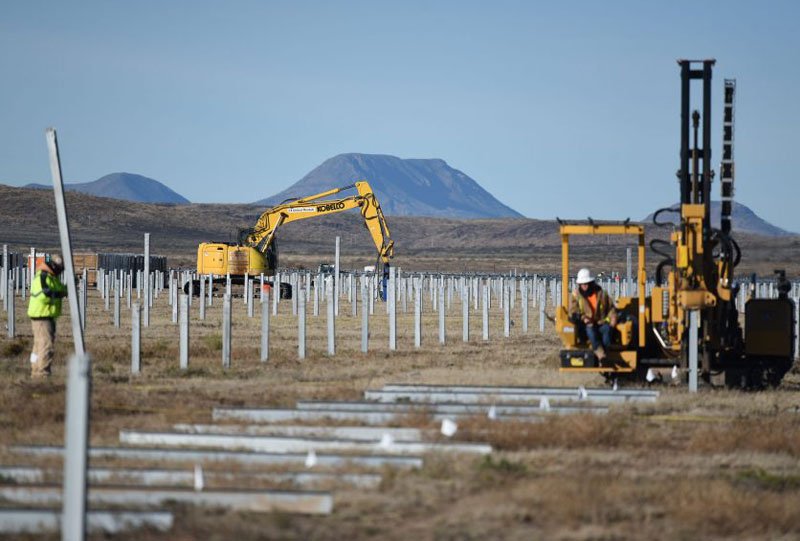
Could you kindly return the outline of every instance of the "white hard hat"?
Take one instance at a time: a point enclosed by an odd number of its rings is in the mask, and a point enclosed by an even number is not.
[[[578,272],[576,282],[578,284],[585,284],[593,282],[595,279],[588,268],[581,268]]]

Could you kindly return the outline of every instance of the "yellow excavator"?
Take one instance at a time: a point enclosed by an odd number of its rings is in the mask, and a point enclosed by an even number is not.
[[[278,266],[278,254],[275,237],[277,231],[281,226],[295,221],[319,217],[355,209],[359,210],[378,253],[376,268],[380,268],[383,274],[387,275],[394,248],[389,229],[379,203],[368,181],[362,180],[350,185],[330,190],[303,198],[287,200],[276,206],[265,210],[258,219],[254,227],[240,230],[238,243],[208,242],[199,244],[197,255],[197,272],[201,275],[231,276],[232,283],[243,282],[245,275],[256,276],[273,276]],[[291,298],[291,285],[281,283],[281,298]],[[356,189],[357,194],[341,198],[329,198],[341,192]]]
[[[711,226],[711,184],[714,174],[711,168],[711,73],[715,60],[679,60],[682,90],[680,168],[677,172],[680,186],[680,206],[658,210],[653,217],[654,226],[672,229],[668,240],[655,239],[650,242],[650,249],[662,258],[655,269],[655,282],[648,294],[645,260],[645,231],[643,225],[626,222],[609,223],[559,220],[562,243],[562,285],[561,306],[556,308],[556,329],[564,347],[560,354],[561,371],[570,372],[593,372],[603,374],[607,379],[656,377],[660,369],[688,369],[688,374],[711,381],[712,376],[721,375],[729,387],[757,388],[778,385],[795,360],[794,304],[787,294],[791,287],[783,271],[776,271],[778,298],[747,300],[744,306],[744,330],[740,322],[741,284],[734,281],[734,269],[741,258],[741,252],[732,234],[731,219],[733,200],[733,133],[735,80],[725,79],[723,122],[723,150],[720,170],[721,198],[720,228]],[[580,323],[569,311],[571,291],[569,278],[570,238],[583,235],[598,236],[624,235],[636,238],[638,246],[637,295],[620,296],[614,305],[618,314],[613,341],[604,360],[599,361],[581,331]],[[696,110],[690,114],[690,82],[699,78],[703,85],[702,115]],[[660,221],[658,217],[667,213],[679,214],[679,219]]]

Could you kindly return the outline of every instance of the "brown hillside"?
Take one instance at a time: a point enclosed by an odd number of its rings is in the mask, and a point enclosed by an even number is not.
[[[389,216],[388,220],[395,243],[395,263],[409,270],[443,270],[556,272],[560,260],[560,241],[557,222],[528,219],[467,220]],[[143,233],[150,232],[153,252],[170,256],[172,265],[192,265],[198,242],[235,240],[238,229],[252,225],[264,209],[248,205],[192,204],[180,205],[135,203],[68,192],[67,201],[75,250],[118,252],[141,252]],[[351,212],[291,224],[281,229],[278,235],[283,266],[314,266],[333,257],[335,236],[340,236],[344,265],[354,267],[371,263],[375,250],[358,214]],[[26,250],[31,246],[53,249],[59,245],[53,196],[48,191],[0,186],[0,241],[14,249]],[[797,275],[800,261],[800,237],[770,238],[739,235],[744,254],[739,273],[771,274],[773,268],[784,266],[792,276]],[[632,240],[609,238],[587,238],[574,248],[575,263],[593,264],[603,270],[624,270],[625,246],[633,246]],[[664,239],[667,231],[648,226],[648,239],[656,235]],[[660,259],[648,251],[648,262],[651,267]]]

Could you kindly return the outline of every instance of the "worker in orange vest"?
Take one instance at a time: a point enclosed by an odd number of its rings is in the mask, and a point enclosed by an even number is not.
[[[573,290],[570,302],[570,319],[575,323],[578,335],[588,338],[597,359],[601,364],[606,357],[606,350],[611,342],[612,332],[617,323],[617,312],[609,295],[595,282],[595,278],[588,268],[581,268],[578,273],[576,281],[577,287]]]

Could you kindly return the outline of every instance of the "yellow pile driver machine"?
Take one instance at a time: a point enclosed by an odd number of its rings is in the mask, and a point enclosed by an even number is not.
[[[655,239],[650,242],[650,249],[662,258],[655,269],[655,283],[648,295],[645,259],[645,233],[643,224],[559,221],[562,244],[562,285],[561,306],[556,309],[556,328],[565,348],[560,353],[561,371],[599,372],[609,378],[628,377],[642,379],[650,368],[688,368],[690,356],[698,356],[700,374],[704,379],[723,374],[726,385],[740,387],[758,387],[778,384],[794,361],[794,303],[787,297],[790,286],[782,271],[777,271],[779,297],[774,299],[749,299],[744,306],[744,333],[736,303],[740,286],[734,282],[734,270],[742,255],[731,231],[734,174],[733,136],[735,80],[724,80],[723,147],[720,173],[721,189],[721,217],[719,230],[711,225],[711,185],[714,174],[711,168],[711,79],[714,60],[679,60],[681,79],[681,134],[680,167],[677,173],[680,187],[680,207],[660,209],[652,219],[656,226],[672,228],[668,241]],[[632,235],[638,239],[637,296],[619,297],[615,305],[620,316],[614,334],[614,342],[603,362],[598,361],[570,315],[569,246],[570,238],[577,235]],[[691,81],[702,80],[702,114],[696,110],[690,113]],[[666,213],[680,214],[679,222],[659,220]]]

